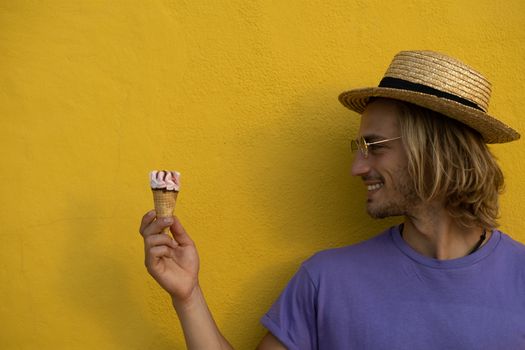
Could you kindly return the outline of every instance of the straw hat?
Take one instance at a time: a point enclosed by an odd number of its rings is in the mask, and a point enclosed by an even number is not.
[[[384,97],[408,102],[437,112],[466,124],[480,133],[486,143],[504,143],[519,139],[519,133],[487,113],[491,91],[491,84],[484,76],[465,64],[453,58],[431,51],[402,51],[395,56],[378,87],[358,89],[343,92],[339,97],[339,101],[348,108],[361,114],[364,110],[371,97]]]

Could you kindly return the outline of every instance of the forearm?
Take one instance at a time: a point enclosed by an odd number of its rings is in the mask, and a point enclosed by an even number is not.
[[[201,289],[198,286],[190,299],[184,303],[173,302],[176,311],[183,329],[188,350],[233,350],[232,346],[228,342],[221,333],[213,318],[213,317],[208,307]]]

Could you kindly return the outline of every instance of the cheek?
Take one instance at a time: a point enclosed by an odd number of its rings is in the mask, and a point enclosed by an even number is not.
[[[392,164],[387,168],[383,168],[380,172],[386,184],[395,185],[400,183],[404,183],[408,181],[408,174],[406,166],[404,167],[397,164]]]
[[[398,160],[396,159],[389,158],[388,160],[386,159],[379,164],[378,163],[377,169],[385,176],[394,177],[394,179],[397,175],[397,174],[402,167],[400,165]]]

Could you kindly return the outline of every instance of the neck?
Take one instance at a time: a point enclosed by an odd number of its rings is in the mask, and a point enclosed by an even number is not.
[[[418,214],[414,216],[406,216],[403,231],[403,238],[409,246],[421,254],[433,258],[440,260],[445,260],[459,258],[470,254],[480,242],[480,237],[483,232],[483,228],[478,226],[469,228],[462,227],[448,214],[444,208],[429,206],[424,210],[420,210]],[[488,229],[483,243],[487,242],[491,233]]]

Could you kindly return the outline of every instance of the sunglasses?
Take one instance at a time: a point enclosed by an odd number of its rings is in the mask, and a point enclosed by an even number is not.
[[[371,146],[399,139],[402,138],[400,137],[402,136],[393,138],[381,140],[373,142],[367,142],[364,137],[360,136],[362,137],[356,138],[358,139],[351,140],[351,149],[353,152],[358,151],[360,151],[364,158],[368,158],[368,154],[369,146]]]

